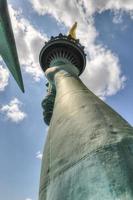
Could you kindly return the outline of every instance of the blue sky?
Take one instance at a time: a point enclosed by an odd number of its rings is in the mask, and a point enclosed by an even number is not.
[[[21,66],[26,93],[22,94],[14,80],[9,74],[7,69],[2,60],[0,62],[0,130],[1,135],[0,146],[0,156],[1,160],[0,171],[0,199],[5,200],[37,200],[38,192],[41,161],[41,156],[48,128],[43,122],[41,102],[46,94],[46,80],[42,72],[38,63],[38,55],[45,41],[52,35],[56,35],[61,32],[66,34],[70,26],[76,21],[78,21],[78,27],[77,34],[85,48],[87,55],[87,66],[85,71],[81,77],[84,83],[95,93],[103,99],[120,114],[133,126],[133,94],[132,90],[133,86],[133,69],[132,65],[133,61],[132,51],[133,43],[133,4],[132,0],[125,3],[121,0],[111,1],[113,0],[103,1],[95,0],[92,4],[92,1],[80,0],[69,2],[68,1],[36,0],[29,1],[25,0],[9,0],[9,7]]]

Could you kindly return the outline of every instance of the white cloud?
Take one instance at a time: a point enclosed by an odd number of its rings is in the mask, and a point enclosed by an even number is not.
[[[7,85],[8,85],[9,77],[9,73],[7,69],[5,69],[0,63],[0,91],[4,91]]]
[[[91,16],[92,15],[96,12],[98,12],[100,13],[104,11],[109,10],[115,11],[118,10],[122,10],[129,13],[129,14],[132,13],[133,9],[133,1],[131,0],[108,0],[92,0],[94,1],[88,0],[74,0],[70,2],[69,2],[66,0],[55,0],[54,2],[51,0],[29,0],[32,4],[34,9],[38,12],[38,14],[42,15],[46,13],[49,13],[57,19],[57,20],[65,17],[71,20],[74,16],[72,16],[71,15],[77,8],[78,7],[77,4],[83,7],[85,12],[89,15]],[[72,14],[74,15],[76,13]],[[86,12],[85,10],[86,7]],[[76,16],[78,15],[77,13]],[[68,12],[69,11],[71,12]]]
[[[9,102],[10,103],[6,105],[2,105],[0,108],[0,112],[4,114],[5,115],[7,119],[11,120],[13,122],[17,123],[21,121],[26,117],[26,113],[25,113],[21,110],[22,104],[17,98],[15,98]]]
[[[26,72],[32,75],[35,80],[35,81],[39,81],[42,76],[43,78],[43,74],[41,69],[39,65],[39,55],[40,51],[43,46],[45,41],[47,40],[47,36],[45,34],[41,34],[38,30],[33,27],[30,22],[23,17],[21,11],[16,11],[10,4],[9,9],[11,18],[16,42],[20,63],[23,67]]]
[[[113,23],[117,24],[121,24],[123,21],[123,12],[120,10],[116,10],[115,12],[114,10]]]
[[[116,94],[117,92],[118,91],[124,87],[124,85],[126,78],[125,76],[121,75],[121,71],[118,58],[114,55],[108,50],[106,50],[103,48],[103,52],[98,53],[102,48],[101,46],[99,51],[98,49],[98,51],[97,54],[89,60],[88,59],[87,66],[87,67],[85,71],[81,77],[84,83],[89,86],[89,87],[93,92],[94,90],[96,94],[102,98],[106,96],[108,96]]]
[[[133,1],[131,0],[114,0],[116,1],[112,0],[96,0],[92,1],[86,0],[80,0],[85,3],[84,4],[88,11],[89,15],[92,15],[96,13],[97,12],[101,13],[108,10],[112,11],[114,13],[113,22],[116,23],[122,23],[123,21],[123,13],[128,13],[132,20],[133,18]]]
[[[92,14],[96,12],[102,12],[108,10],[123,10],[127,12],[131,12],[129,11],[133,10],[133,1],[131,0],[114,0],[116,1],[112,0],[99,0],[101,1],[97,0],[93,1],[83,0],[83,3],[84,1],[86,7],[89,7],[89,11],[91,15]]]
[[[42,160],[42,154],[39,150],[36,154],[36,158]]]
[[[54,2],[51,0],[45,0],[45,2],[42,0],[30,0],[33,7],[38,13],[38,14],[43,15],[47,13],[56,19],[58,23],[61,23],[68,27],[72,25],[74,21],[78,21],[78,26],[77,35],[79,39],[80,37],[81,42],[86,48],[87,55],[89,55],[87,58],[87,64],[86,69],[82,76],[83,82],[94,92],[102,98],[106,96],[116,94],[119,90],[123,88],[125,83],[126,78],[122,74],[121,69],[117,55],[113,54],[109,49],[105,48],[102,44],[98,45],[97,46],[95,42],[98,35],[98,31],[96,29],[94,25],[94,20],[93,15],[96,11],[101,12],[108,9],[118,9],[122,7],[126,9],[130,8],[124,1],[120,1],[116,0],[115,2],[110,0],[108,1],[101,0],[101,1],[97,0],[93,1],[83,0],[75,0],[71,1],[63,0],[58,1],[56,0]],[[119,21],[123,19],[117,17],[114,22]],[[133,4],[129,0],[128,3]],[[121,7],[120,6],[120,2],[122,2]],[[117,15],[115,11],[116,16]]]
[[[33,200],[31,198],[27,198],[24,200]]]

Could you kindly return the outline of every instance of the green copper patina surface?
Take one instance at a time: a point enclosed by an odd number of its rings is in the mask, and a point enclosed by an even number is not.
[[[22,77],[20,69],[20,65],[19,64],[17,52],[16,48],[15,41],[12,28],[10,19],[7,5],[7,1],[5,0],[0,0],[0,54],[2,57],[8,68],[12,74],[14,78],[23,92],[24,92],[24,89]]]
[[[55,84],[56,90],[56,94],[52,118],[51,119],[48,133],[43,155],[40,182],[39,200],[133,200],[133,128],[117,113],[104,102],[91,92],[81,81],[76,74],[73,75],[74,70],[68,70],[68,69],[73,69],[73,65],[62,65],[47,69],[46,75],[51,84]]]

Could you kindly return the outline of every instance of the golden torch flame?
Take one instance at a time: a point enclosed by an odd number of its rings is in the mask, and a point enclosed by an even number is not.
[[[76,34],[77,22],[75,22],[71,28],[68,35],[69,35],[73,38],[76,39]]]

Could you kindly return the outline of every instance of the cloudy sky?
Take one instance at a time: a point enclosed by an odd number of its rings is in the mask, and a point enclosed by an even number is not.
[[[37,200],[39,183],[40,167],[41,163],[42,151],[48,128],[43,122],[41,102],[46,94],[46,80],[38,64],[38,55],[45,42],[52,35],[56,35],[62,32],[63,34],[67,33],[71,25],[78,20],[78,27],[77,34],[82,44],[84,45],[87,56],[87,67],[81,78],[86,85],[96,94],[105,101],[118,112],[133,126],[133,108],[132,104],[133,100],[133,58],[132,54],[133,50],[133,0],[71,0],[73,1],[64,0],[8,0],[10,13],[20,62],[24,81],[25,89],[26,93],[22,94],[15,82],[9,73],[1,58],[0,59],[0,131],[1,135],[0,146],[0,157],[1,161],[0,170],[0,199],[5,200]]]

